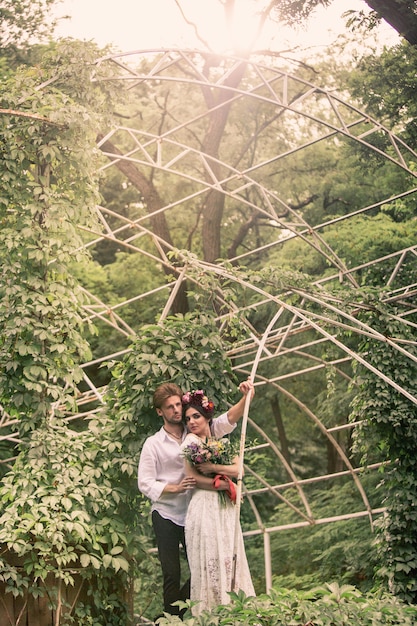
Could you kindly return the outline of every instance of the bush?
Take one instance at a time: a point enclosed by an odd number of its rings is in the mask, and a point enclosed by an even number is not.
[[[230,605],[217,607],[211,613],[206,612],[195,618],[188,611],[183,622],[178,617],[166,615],[158,621],[159,626],[167,626],[175,624],[185,624],[189,626],[230,626],[236,624],[250,626],[373,626],[392,625],[411,626],[417,623],[417,607],[404,604],[398,599],[388,594],[375,592],[364,595],[353,586],[330,583],[307,592],[290,590],[281,588],[272,590],[270,594],[261,595],[255,598],[247,598],[243,593],[231,594],[232,601]]]

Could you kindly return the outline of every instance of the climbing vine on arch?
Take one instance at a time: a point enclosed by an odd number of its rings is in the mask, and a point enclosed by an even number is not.
[[[380,461],[386,462],[381,475],[379,489],[383,490],[386,514],[377,521],[377,555],[380,563],[376,574],[395,594],[412,603],[417,602],[417,480],[416,452],[417,446],[417,407],[413,402],[371,371],[357,365],[356,376],[358,391],[353,402],[352,419],[362,422],[355,432],[355,450],[362,455],[364,464]],[[371,364],[393,380],[401,382],[402,387],[416,398],[417,392],[417,365],[382,340],[378,343],[364,338],[360,345],[360,351]],[[411,354],[417,357],[413,326],[405,324],[396,315],[396,306],[382,305],[375,300],[366,315],[366,321],[386,337],[395,338],[404,344]]]

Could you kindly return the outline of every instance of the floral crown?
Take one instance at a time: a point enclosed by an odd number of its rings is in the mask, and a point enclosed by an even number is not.
[[[204,391],[202,390],[193,390],[185,393],[182,397],[182,405],[191,405],[201,407],[207,416],[211,417],[214,411],[214,405],[213,401],[209,400]]]

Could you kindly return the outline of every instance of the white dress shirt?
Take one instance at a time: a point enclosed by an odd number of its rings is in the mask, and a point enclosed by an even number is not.
[[[158,432],[146,439],[141,452],[138,469],[138,486],[140,491],[152,501],[152,511],[156,510],[161,516],[172,521],[177,525],[184,526],[187,509],[191,493],[190,489],[183,493],[162,493],[167,484],[179,484],[185,475],[184,460],[181,454],[181,441],[176,441],[170,437],[162,427]],[[226,412],[212,421],[212,430],[214,437],[219,438],[232,432],[237,424],[230,424]],[[184,428],[183,440],[187,433]]]

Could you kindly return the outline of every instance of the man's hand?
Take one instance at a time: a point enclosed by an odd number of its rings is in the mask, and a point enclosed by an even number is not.
[[[183,493],[189,490],[194,488],[196,484],[196,481],[194,477],[186,477],[176,486],[177,488],[177,493]]]

